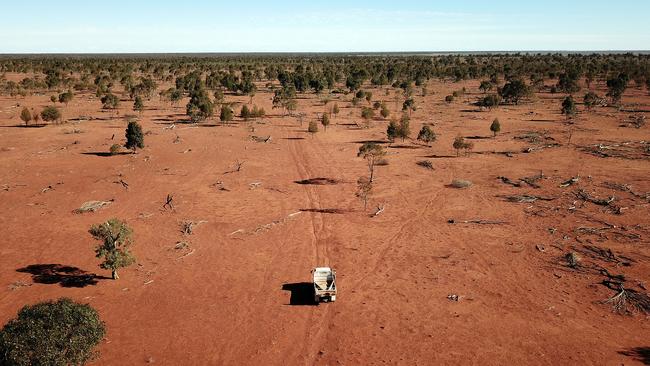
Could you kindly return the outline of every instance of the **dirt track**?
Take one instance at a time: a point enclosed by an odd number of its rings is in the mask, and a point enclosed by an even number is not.
[[[48,95],[19,100],[0,97],[0,252],[0,325],[11,319],[24,304],[64,296],[89,303],[99,310],[109,329],[97,365],[166,364],[376,365],[490,364],[639,364],[641,359],[624,354],[640,347],[650,347],[648,317],[617,315],[600,302],[616,293],[601,285],[602,275],[570,270],[561,261],[565,252],[590,244],[610,248],[618,255],[635,259],[630,266],[601,263],[615,273],[623,272],[631,283],[650,284],[649,203],[601,187],[607,181],[631,184],[637,192],[650,192],[649,161],[597,157],[580,151],[578,147],[606,140],[633,141],[648,139],[648,127],[637,129],[617,127],[626,114],[609,108],[581,114],[573,128],[558,113],[561,95],[542,95],[535,103],[475,113],[463,102],[444,104],[443,96],[463,86],[476,89],[478,83],[444,84],[431,82],[432,95],[416,98],[420,108],[413,114],[412,137],[424,122],[434,122],[439,137],[432,147],[399,140],[387,148],[389,165],[378,167],[374,193],[367,213],[355,194],[357,178],[368,173],[365,163],[355,156],[362,140],[384,140],[386,121],[372,121],[370,130],[355,127],[360,111],[339,100],[342,111],[327,130],[310,137],[296,119],[271,109],[270,94],[259,92],[254,101],[272,114],[260,122],[240,122],[227,126],[212,121],[201,127],[171,122],[183,118],[181,111],[152,100],[142,118],[146,148],[134,155],[101,156],[113,143],[123,141],[124,119],[99,110],[100,103],[89,95],[77,96],[63,112],[68,120],[84,114],[105,119],[36,128],[17,128],[20,105],[47,105]],[[111,217],[125,218],[135,231],[137,264],[122,271],[120,281],[99,278],[95,284],[85,284],[83,274],[110,275],[98,268],[88,227]],[[311,267],[329,265],[337,269],[339,294],[335,303],[312,306],[305,301]],[[620,216],[587,203],[569,211],[577,187],[620,198],[628,209]],[[575,235],[577,226],[598,226],[584,217],[598,218],[641,235],[639,240],[626,240],[613,234],[603,238]],[[494,151],[519,151],[530,144],[513,138],[529,131],[544,131],[562,146],[509,157]],[[451,146],[455,135],[487,136],[494,116],[502,121],[502,133],[495,138],[476,139],[473,154],[457,157]],[[506,186],[495,177],[530,177],[544,171],[539,188]],[[532,204],[507,202],[498,196],[524,193],[556,197],[554,201]],[[73,214],[84,201],[113,199],[112,205],[95,213]],[[299,110],[311,117],[325,108],[312,97],[301,100]],[[448,224],[448,220],[482,219],[506,221],[504,225]],[[58,264],[78,269],[51,273],[52,267],[20,271],[29,265]],[[446,187],[455,178],[469,179],[475,184],[465,191]],[[190,236],[180,233],[182,220],[202,221]],[[338,184],[311,185],[294,182],[312,178],[334,178]],[[650,98],[632,89],[627,99],[647,106]],[[576,187],[560,188],[558,184],[575,175],[582,178]],[[387,206],[383,214],[370,219],[368,212],[382,202]],[[174,211],[162,208],[167,193],[174,196]],[[414,164],[424,158],[433,161],[433,172]],[[270,143],[253,142],[250,135],[273,136]],[[120,115],[129,114],[132,102],[124,101]],[[241,171],[230,173],[236,160],[244,161]],[[187,241],[189,249],[173,249],[179,241]],[[248,101],[245,97],[229,96],[229,100]],[[569,128],[574,130],[570,145],[567,141]],[[10,289],[18,280],[28,285]],[[448,295],[459,295],[459,301],[448,300]],[[543,216],[525,213],[541,209]]]

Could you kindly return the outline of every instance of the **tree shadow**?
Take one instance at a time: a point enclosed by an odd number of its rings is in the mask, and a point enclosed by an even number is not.
[[[19,124],[18,125],[14,125],[0,126],[0,127],[7,128],[25,128],[29,129],[34,128],[42,128],[47,126],[47,124],[33,124],[29,125]]]
[[[314,287],[313,283],[305,282],[298,283],[283,284],[282,290],[291,292],[290,301],[288,305],[295,306],[314,306],[318,305],[314,300]]]
[[[131,152],[123,152],[112,153],[108,152],[83,152],[80,154],[85,155],[89,155],[103,157],[108,157],[122,155],[129,155],[133,153]]]
[[[99,276],[93,273],[89,273],[76,267],[57,264],[34,264],[15,270],[18,272],[31,274],[33,283],[50,284],[58,284],[63,287],[69,287],[82,288],[91,285],[95,285],[98,283],[98,279],[109,279],[109,277]]]
[[[304,208],[299,210],[302,212],[325,213],[326,214],[342,214],[346,212],[345,210],[336,208]]]
[[[339,183],[339,181],[335,179],[322,177],[316,177],[318,178],[313,178],[295,181],[293,182],[300,185],[334,185]]]
[[[650,365],[650,347],[636,347],[625,351],[621,351],[618,353],[626,356],[631,357],[645,365]]]
[[[388,147],[392,149],[417,149],[421,148],[421,146],[415,145],[392,145]]]
[[[436,159],[451,158],[455,158],[458,156],[454,155],[437,155],[433,154],[435,155],[422,156],[423,158]]]

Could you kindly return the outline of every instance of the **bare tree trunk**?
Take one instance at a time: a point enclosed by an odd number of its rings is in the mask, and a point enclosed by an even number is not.
[[[113,269],[112,272],[112,279],[115,280],[119,279],[119,276],[116,269]]]

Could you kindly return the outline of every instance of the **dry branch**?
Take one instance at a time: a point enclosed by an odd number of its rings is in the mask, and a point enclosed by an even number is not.
[[[510,202],[521,203],[532,203],[539,200],[544,201],[551,201],[557,199],[552,197],[547,197],[532,195],[513,195],[511,196],[501,196]]]
[[[450,224],[469,224],[490,225],[496,225],[507,224],[507,222],[503,221],[493,220],[475,219],[465,220],[461,220],[449,219],[447,222]]]
[[[618,293],[612,297],[602,302],[611,305],[614,311],[621,314],[629,314],[637,311],[646,314],[650,314],[650,298],[647,294],[639,292],[635,290],[625,288],[621,283],[616,283],[618,286]],[[604,281],[605,285],[611,288],[612,284],[610,281]]]

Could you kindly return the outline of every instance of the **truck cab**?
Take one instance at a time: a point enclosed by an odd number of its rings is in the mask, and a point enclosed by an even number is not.
[[[332,269],[328,267],[318,267],[312,270],[314,290],[314,299],[316,303],[332,301],[332,302],[336,301],[336,295],[337,291],[336,286],[336,272]]]

